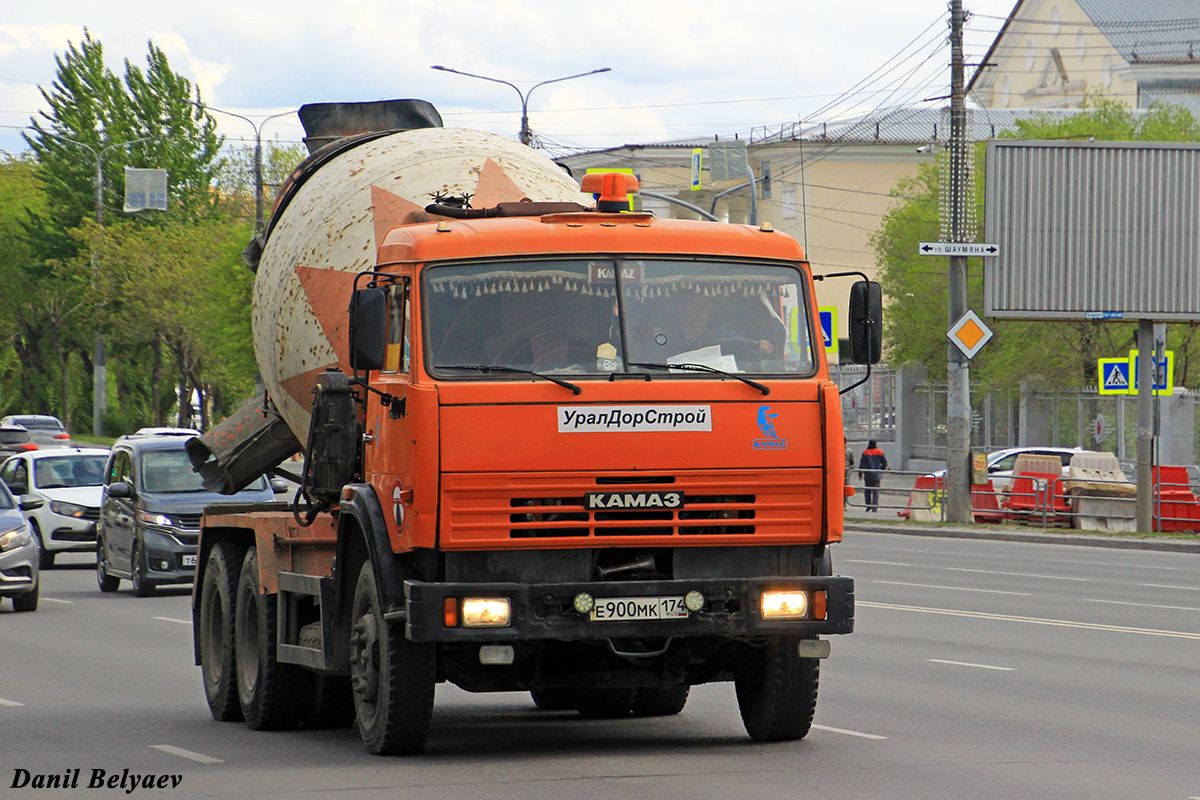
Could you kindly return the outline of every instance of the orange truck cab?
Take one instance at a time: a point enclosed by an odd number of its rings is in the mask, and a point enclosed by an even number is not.
[[[678,714],[695,684],[733,680],[746,730],[754,740],[797,739],[809,731],[817,697],[819,660],[829,654],[827,635],[851,633],[854,619],[854,580],[833,574],[830,546],[843,538],[844,446],[838,389],[830,378],[817,322],[813,275],[798,242],[766,225],[732,225],[555,204],[469,209],[433,204],[428,220],[391,228],[379,242],[376,264],[356,277],[348,314],[348,371],[328,370],[317,379],[305,458],[307,508],[216,508],[205,520],[195,602],[197,655],[213,715],[265,728],[354,720],[370,753],[413,753],[422,750],[432,721],[434,683],[447,680],[469,691],[528,691],[541,709],[572,708],[590,718]],[[863,282],[852,291],[851,338],[862,362],[878,358],[879,285]],[[598,208],[637,189],[631,177],[603,175],[583,184],[600,194]],[[244,665],[235,652],[262,654]]]

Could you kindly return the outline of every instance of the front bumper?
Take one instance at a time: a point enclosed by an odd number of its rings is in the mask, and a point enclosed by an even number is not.
[[[851,633],[854,625],[854,585],[851,577],[764,577],[760,578],[540,584],[491,583],[433,583],[405,581],[405,608],[386,616],[407,622],[407,639],[425,642],[512,642],[534,640],[597,640],[619,638],[710,636],[729,638],[751,638],[767,636],[810,636]],[[706,603],[702,609],[679,618],[629,621],[595,621],[573,609],[574,596],[584,592],[595,598],[683,597],[693,590],[703,593]],[[443,611],[444,599],[466,597],[509,598],[511,605],[511,624],[507,627],[469,628],[445,626]],[[763,620],[759,608],[759,597],[767,589],[825,592],[825,619]]]
[[[47,540],[42,543],[46,549],[55,552],[80,551],[92,551],[96,548],[97,534],[97,525],[96,521],[72,520],[61,517],[56,519],[57,526],[51,532]]]
[[[157,585],[192,583],[195,574],[198,546],[196,542],[181,542],[181,538],[197,539],[199,534],[189,531],[165,531],[147,528],[142,537],[145,550],[146,578]]]

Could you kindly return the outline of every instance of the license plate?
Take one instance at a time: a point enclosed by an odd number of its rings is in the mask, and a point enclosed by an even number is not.
[[[589,618],[594,621],[628,621],[685,618],[689,615],[682,597],[643,597],[639,598],[597,598]]]
[[[197,567],[197,554],[185,554],[181,556],[181,566],[185,568],[190,567]]]

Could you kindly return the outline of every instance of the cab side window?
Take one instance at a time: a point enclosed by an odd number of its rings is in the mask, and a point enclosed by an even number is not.
[[[398,282],[391,285],[387,290],[388,323],[386,360],[382,372],[409,373],[410,364],[409,338],[411,317],[410,308],[409,285],[408,278],[404,278]]]

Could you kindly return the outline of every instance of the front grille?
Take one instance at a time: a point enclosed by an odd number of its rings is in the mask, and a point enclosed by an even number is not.
[[[172,513],[171,515],[176,519],[180,527],[188,529],[192,529],[199,530],[202,513]]]
[[[650,476],[602,476],[577,474],[534,476],[472,475],[447,476],[444,486],[443,541],[452,546],[480,546],[505,540],[562,539],[578,543],[582,539],[606,539],[615,542],[632,537],[666,537],[696,541],[728,537],[774,537],[778,540],[819,529],[821,498],[820,469],[819,470],[737,471]],[[614,494],[623,499],[606,505]],[[681,498],[681,505],[674,504],[674,496]]]
[[[100,508],[86,508],[81,518],[90,521],[98,521],[100,517]]]

